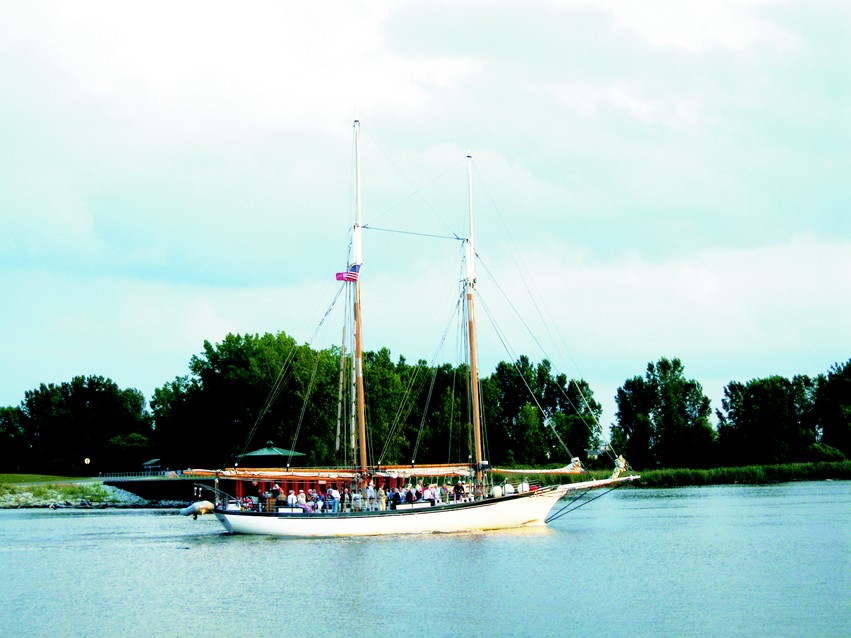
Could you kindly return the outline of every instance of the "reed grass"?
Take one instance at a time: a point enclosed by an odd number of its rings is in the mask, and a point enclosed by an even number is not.
[[[728,467],[709,469],[690,469],[686,468],[647,470],[640,472],[642,479],[635,484],[638,487],[669,487],[732,484],[761,484],[796,481],[837,479],[835,480],[851,480],[851,460],[835,462],[796,463],[756,466]]]
[[[795,481],[836,479],[837,480],[851,480],[851,460],[834,462],[798,463],[759,466],[727,467],[708,469],[695,469],[683,468],[642,470],[637,472],[641,476],[640,480],[627,484],[632,487],[670,487],[733,484],[760,484]],[[561,475],[555,476],[535,473],[534,469],[530,469],[529,474],[521,477],[531,484],[546,485],[556,482],[565,483],[572,483],[596,479],[608,478],[612,473],[605,470],[595,470],[581,475]],[[522,478],[509,477],[509,482],[519,482]]]

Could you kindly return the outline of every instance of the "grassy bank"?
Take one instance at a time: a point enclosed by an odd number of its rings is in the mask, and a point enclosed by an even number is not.
[[[118,491],[104,486],[100,481],[82,477],[68,477],[28,474],[0,474],[0,508],[37,507],[95,507],[125,504],[123,496],[117,493]]]
[[[67,477],[50,475],[30,474],[0,474],[0,486],[11,484],[25,484],[48,483],[56,483],[79,482],[90,480],[86,477]]]

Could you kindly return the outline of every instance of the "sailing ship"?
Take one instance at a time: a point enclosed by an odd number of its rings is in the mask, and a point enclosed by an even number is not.
[[[182,510],[186,514],[201,514],[211,511],[229,533],[297,537],[335,537],[484,531],[546,525],[553,517],[554,508],[563,498],[606,487],[613,488],[637,479],[621,456],[617,458],[614,472],[607,478],[529,487],[524,479],[516,488],[509,483],[488,488],[486,484],[493,470],[484,456],[480,406],[474,295],[476,279],[472,193],[472,157],[467,157],[468,236],[464,240],[466,269],[462,284],[471,401],[472,457],[468,463],[429,465],[392,465],[370,464],[368,457],[361,316],[362,219],[360,177],[360,122],[354,122],[355,172],[355,214],[349,263],[336,277],[351,294],[353,319],[353,414],[356,419],[357,461],[348,468],[247,468],[232,467],[208,472],[215,479],[214,502],[199,501]],[[378,485],[402,485],[419,477],[446,481],[443,488],[432,491],[428,500],[392,503],[390,508],[377,507],[375,495]],[[324,487],[330,497],[336,493],[330,486],[348,486],[344,507],[324,507],[321,512],[307,506],[303,498],[297,500],[292,489],[289,500],[280,500],[289,487]],[[515,470],[527,474],[572,474],[585,472],[577,457],[569,465],[557,470]],[[259,487],[260,496],[248,492]]]

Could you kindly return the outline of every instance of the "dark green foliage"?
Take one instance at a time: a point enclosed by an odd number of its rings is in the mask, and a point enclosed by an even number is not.
[[[9,407],[1,407],[0,412],[0,466],[6,471],[19,472],[27,466],[29,445],[24,426],[24,416],[21,408]]]
[[[797,376],[790,380],[783,377],[775,376],[769,378],[752,380],[747,383],[731,382],[725,389],[725,396],[722,402],[723,411],[718,411],[720,452],[725,463],[732,465],[773,464],[807,460],[812,446],[816,443],[815,402],[816,384],[807,376]]]
[[[254,445],[268,440],[307,454],[307,465],[354,464],[356,455],[350,444],[349,402],[344,402],[340,448],[336,444],[340,366],[340,351],[333,349],[316,352],[280,333],[276,336],[228,335],[221,344],[204,343],[204,352],[190,361],[190,374],[155,390],[152,406],[163,454],[171,466],[216,466],[233,461],[224,453],[237,451],[255,424]],[[369,457],[373,463],[388,464],[467,462],[472,455],[471,414],[467,367],[444,364],[433,369],[423,361],[411,366],[402,356],[395,364],[388,349],[363,353]],[[481,381],[481,399],[487,432],[486,456],[493,466],[521,460],[531,463],[567,462],[570,458],[558,438],[574,453],[583,456],[586,448],[599,446],[599,438],[593,434],[601,409],[585,381],[569,382],[563,374],[555,378],[547,360],[536,366],[524,357],[514,364],[501,363],[494,374]],[[259,420],[269,390],[287,358],[294,363]]]
[[[544,359],[537,367],[524,355],[512,364],[501,361],[494,373],[482,382],[485,409],[488,415],[489,448],[492,465],[511,465],[518,463],[543,465],[576,456],[586,460],[586,449],[599,447],[600,441],[597,424],[603,408],[593,399],[593,393],[585,380],[568,380],[564,374],[553,375],[551,363]]]
[[[622,387],[617,390],[616,401],[618,408],[617,423],[612,430],[612,446],[626,457],[634,468],[648,468],[656,465],[652,451],[655,440],[654,424],[652,418],[652,414],[655,404],[655,393],[650,384],[640,377],[635,377],[626,381]]]
[[[292,338],[282,332],[275,335],[227,335],[222,343],[214,345],[205,340],[203,353],[192,357],[189,366],[191,375],[177,378],[155,391],[151,403],[163,456],[168,465],[179,467],[187,466],[214,467],[233,462],[242,451],[242,443],[261,415],[267,398],[287,360],[293,360],[289,375],[281,380],[278,397],[263,414],[253,441],[261,446],[268,440],[283,444],[283,433],[293,416],[298,417],[302,401],[298,395],[299,389],[306,388],[319,355],[306,346],[297,346]],[[304,434],[310,435],[309,425]]]
[[[834,448],[847,456],[851,456],[851,358],[842,365],[834,364],[826,376],[819,376],[815,408],[816,419],[821,432],[821,442]]]
[[[812,462],[837,462],[846,460],[846,455],[841,451],[831,446],[821,443],[816,443],[810,447],[806,456],[807,461]]]
[[[112,381],[99,376],[79,376],[59,385],[41,384],[38,389],[27,392],[20,408],[3,410],[3,435],[13,446],[15,457],[3,456],[4,469],[27,469],[78,475],[140,467],[151,452],[149,443],[152,432],[151,417],[146,410],[144,396],[136,389],[121,389]]]
[[[709,399],[705,396],[699,382],[685,378],[684,367],[679,359],[661,358],[657,364],[649,363],[644,378],[635,377],[627,381],[618,391],[616,399],[618,405],[617,422],[613,429],[612,439],[614,448],[624,454],[634,468],[670,467],[681,466],[703,468],[712,466],[715,460],[715,433],[709,421],[711,411]]]
[[[151,402],[152,414],[146,411],[144,397],[136,390],[123,390],[102,376],[78,377],[59,385],[45,384],[27,393],[20,406],[0,408],[0,470],[57,472],[75,474],[137,470],[143,461],[158,456],[167,468],[216,467],[235,462],[252,430],[251,450],[270,442],[308,454],[303,462],[310,465],[342,465],[356,462],[347,431],[349,402],[342,415],[341,446],[336,441],[341,351],[335,348],[316,351],[281,332],[275,335],[227,335],[220,344],[204,343],[203,351],[191,359],[188,373],[156,389]],[[629,378],[617,392],[617,421],[612,430],[613,449],[625,456],[633,468],[738,466],[800,462],[835,462],[848,458],[851,435],[851,360],[814,379],[774,377],[727,385],[717,436],[709,422],[709,403],[697,381],[686,379],[680,359],[663,359],[648,365],[645,376]],[[536,365],[523,355],[513,363],[503,362],[480,382],[485,456],[492,466],[563,465],[574,455],[588,466],[610,469],[610,458],[588,461],[586,451],[601,446],[597,424],[602,410],[587,383],[554,373],[548,360]],[[403,356],[394,362],[388,349],[364,353],[368,442],[370,461],[391,464],[467,462],[472,456],[471,404],[467,366],[408,364]],[[699,471],[689,480],[702,481]]]

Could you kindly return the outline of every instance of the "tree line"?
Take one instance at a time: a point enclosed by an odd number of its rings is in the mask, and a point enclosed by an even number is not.
[[[19,406],[0,408],[0,471],[33,471],[63,474],[91,474],[138,469],[143,461],[158,457],[167,468],[218,467],[236,461],[250,432],[254,449],[268,442],[305,453],[307,465],[340,465],[354,462],[345,412],[338,429],[340,349],[315,350],[282,332],[274,335],[229,334],[218,345],[206,341],[201,352],[191,358],[187,373],[155,389],[148,408],[141,391],[121,388],[101,376],[79,376],[60,384],[43,384],[27,393]],[[612,448],[637,469],[664,467],[703,467],[841,459],[851,454],[851,360],[818,376],[772,377],[728,384],[713,427],[710,403],[698,382],[687,378],[681,360],[664,358],[648,364],[645,375],[629,379],[616,391],[617,413],[611,428]],[[486,455],[492,466],[536,466],[564,463],[573,455],[589,466],[611,462],[594,460],[603,443],[597,426],[602,410],[587,382],[556,373],[546,359],[536,364],[523,355],[515,362],[500,362],[494,372],[480,381],[486,436]],[[388,349],[364,353],[369,455],[374,464],[465,462],[470,458],[472,442],[466,366],[393,360]],[[269,403],[270,387],[278,389]]]
[[[648,364],[645,375],[630,378],[617,390],[616,401],[618,409],[612,431],[612,443],[629,461],[634,468],[701,468],[842,460],[851,455],[851,361],[833,365],[827,372],[814,378],[799,374],[790,379],[777,375],[745,382],[732,381],[725,387],[720,409],[716,410],[717,428],[710,423],[711,406],[699,383],[685,377],[683,363],[678,359],[661,358],[658,362]]]

